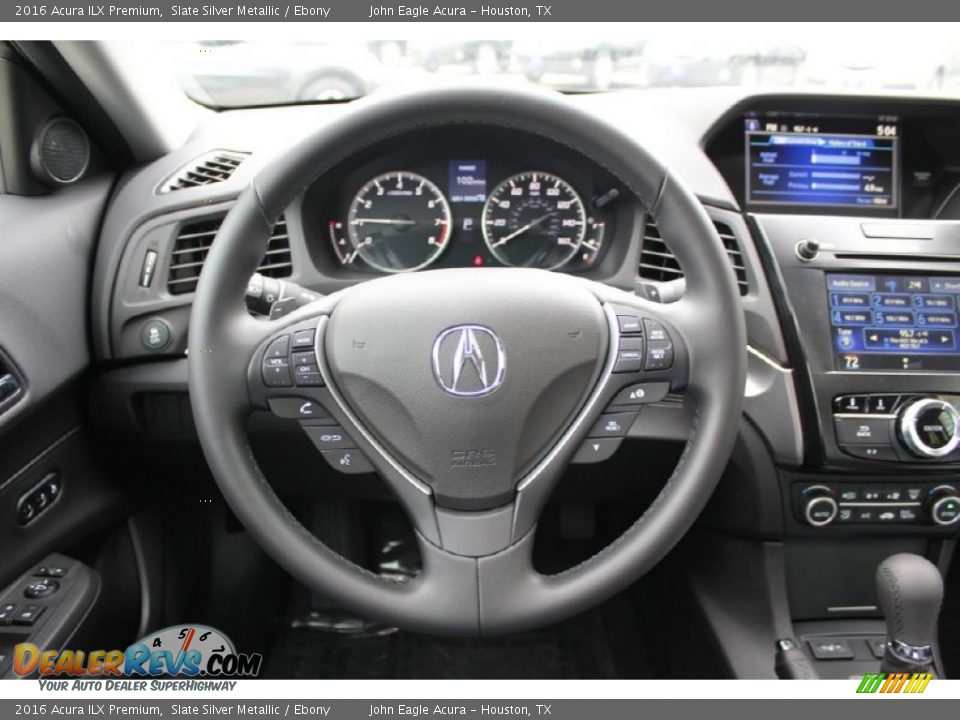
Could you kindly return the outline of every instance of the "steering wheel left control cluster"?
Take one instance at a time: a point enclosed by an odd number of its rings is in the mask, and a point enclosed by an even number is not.
[[[301,427],[329,464],[338,471],[349,474],[372,473],[374,469],[367,458],[357,447],[355,442],[323,405],[326,391],[315,348],[317,320],[313,319],[293,326],[270,338],[263,353],[258,353],[263,397],[253,399],[259,405],[265,404],[277,417],[299,420]],[[251,387],[256,388],[259,383],[252,383]]]

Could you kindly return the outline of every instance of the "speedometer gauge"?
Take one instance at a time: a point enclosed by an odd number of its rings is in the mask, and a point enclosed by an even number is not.
[[[485,242],[495,257],[502,263],[513,266],[555,269],[569,262],[576,254],[584,239],[586,228],[586,220],[584,206],[579,196],[568,182],[550,173],[528,171],[508,178],[498,185],[489,196],[483,210],[482,227]]]
[[[446,199],[437,186],[423,176],[411,172],[397,171],[380,175],[367,182],[357,193],[351,203],[347,217],[348,235],[356,253],[376,270],[392,273],[417,270],[429,265],[443,252],[450,237],[452,226],[451,212]]]

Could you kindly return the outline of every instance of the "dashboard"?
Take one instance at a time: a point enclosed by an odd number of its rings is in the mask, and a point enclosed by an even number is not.
[[[468,126],[382,142],[343,162],[306,191],[302,221],[311,237],[311,251],[330,272],[343,277],[416,271],[431,268],[508,266],[529,267],[575,273],[602,272],[610,248],[624,244],[636,202],[615,178],[588,159],[563,146],[513,131]]]

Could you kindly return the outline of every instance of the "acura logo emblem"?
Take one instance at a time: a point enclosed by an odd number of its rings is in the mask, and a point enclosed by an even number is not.
[[[505,357],[500,340],[491,329],[478,325],[457,325],[442,331],[434,341],[432,357],[434,374],[440,386],[451,395],[470,397],[486,395],[496,390],[502,383],[505,371]]]

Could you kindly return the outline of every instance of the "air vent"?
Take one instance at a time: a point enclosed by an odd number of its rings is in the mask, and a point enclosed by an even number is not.
[[[662,238],[655,222],[648,217],[645,225],[640,257],[639,274],[642,279],[660,282],[665,282],[682,278],[683,273],[677,260]],[[741,295],[747,295],[749,288],[744,261],[733,229],[726,223],[714,220],[714,225],[721,239],[736,277]]]
[[[194,292],[206,256],[223,220],[223,217],[186,224],[181,227],[176,237],[171,257],[166,289],[173,295]],[[276,278],[289,277],[292,273],[292,262],[288,232],[285,219],[281,218],[274,226],[264,258],[257,270],[262,275]]]
[[[164,193],[201,186],[219,183],[228,180],[249,154],[244,152],[217,150],[202,156],[193,161],[179,170],[161,186],[160,192]]]

